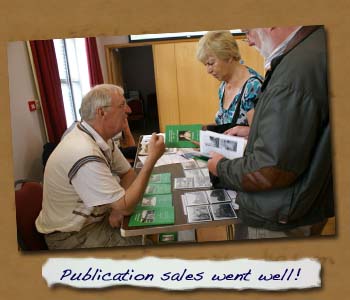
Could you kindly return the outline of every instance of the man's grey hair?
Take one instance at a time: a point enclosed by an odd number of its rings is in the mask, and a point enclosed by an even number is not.
[[[86,121],[95,120],[96,110],[101,107],[107,107],[111,106],[111,102],[113,93],[116,92],[123,96],[124,90],[120,87],[115,85],[109,84],[101,84],[95,86],[83,97],[80,110],[81,119]]]

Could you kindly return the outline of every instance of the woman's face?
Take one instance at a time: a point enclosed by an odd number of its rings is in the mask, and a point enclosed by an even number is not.
[[[204,65],[206,66],[207,72],[215,78],[220,81],[225,81],[229,80],[230,76],[232,75],[231,73],[232,63],[231,65],[232,59],[231,57],[229,60],[223,60],[214,55],[209,55]]]

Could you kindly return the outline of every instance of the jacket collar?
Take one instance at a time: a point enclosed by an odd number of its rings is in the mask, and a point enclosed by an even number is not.
[[[282,54],[271,61],[271,66],[270,70],[266,73],[264,82],[261,88],[262,93],[263,92],[268,84],[269,81],[273,72],[287,54],[303,41],[314,32],[318,29],[322,27],[323,26],[303,26],[294,36],[289,42],[286,47]]]

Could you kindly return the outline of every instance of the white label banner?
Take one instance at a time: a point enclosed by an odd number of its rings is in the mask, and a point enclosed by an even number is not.
[[[240,290],[247,289],[276,290],[299,289],[321,287],[321,281],[320,277],[321,267],[320,263],[314,259],[303,259],[291,261],[271,261],[244,259],[225,260],[194,260],[168,259],[152,257],[147,257],[136,260],[121,260],[86,258],[51,258],[42,266],[42,275],[45,279],[49,287],[57,284],[80,288],[101,288],[127,285],[141,287],[155,287],[170,290],[185,290],[203,288],[228,289],[236,289]]]

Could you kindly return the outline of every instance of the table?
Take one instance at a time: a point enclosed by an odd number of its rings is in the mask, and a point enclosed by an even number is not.
[[[195,190],[180,190],[174,189],[174,178],[181,177],[185,177],[183,169],[181,164],[173,164],[169,165],[165,165],[153,168],[153,174],[162,173],[171,173],[172,177],[172,183],[171,181],[172,188],[173,200],[173,204],[175,212],[175,220],[174,224],[168,225],[140,226],[139,227],[133,226],[132,227],[128,226],[130,216],[124,217],[123,223],[120,230],[123,237],[138,236],[143,235],[141,236],[170,232],[202,228],[213,227],[224,225],[228,225],[240,223],[240,219],[228,219],[211,221],[191,223],[187,223],[187,217],[184,213],[182,201],[181,197],[184,193]],[[138,158],[135,161],[135,165],[137,164]],[[195,189],[198,190],[204,190],[202,189]]]

